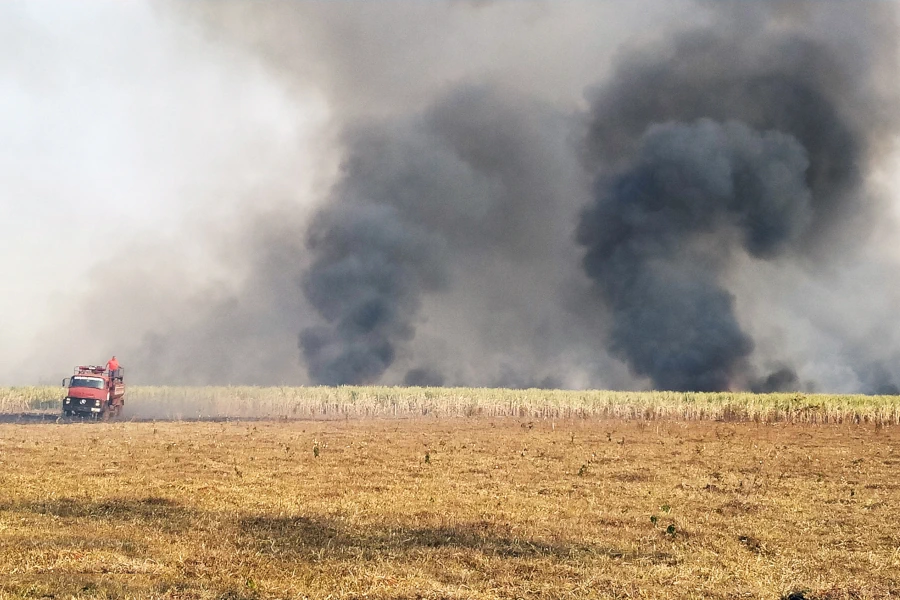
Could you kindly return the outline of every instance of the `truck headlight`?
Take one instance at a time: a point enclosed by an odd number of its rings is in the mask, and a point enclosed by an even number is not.
[[[66,405],[70,404],[70,398],[66,397],[68,398],[65,398],[64,402]]]
[[[98,408],[101,404],[100,400],[96,400],[95,402],[95,406],[98,406]]]

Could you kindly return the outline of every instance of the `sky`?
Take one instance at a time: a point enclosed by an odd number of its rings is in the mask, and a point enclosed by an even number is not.
[[[836,2],[584,2],[446,0],[442,2],[186,2],[37,0],[0,3],[0,307],[0,384],[55,383],[77,363],[102,362],[116,353],[137,382],[160,384],[416,383],[445,385],[713,389],[767,388],[852,392],[890,391],[900,384],[900,329],[892,319],[900,303],[898,239],[900,164],[892,107],[898,93],[897,8],[873,1],[851,10]],[[798,190],[772,213],[797,217],[770,249],[748,245],[744,237],[762,234],[746,221],[746,197],[720,195],[739,208],[711,209],[680,229],[657,230],[641,215],[641,199],[621,190],[672,167],[716,189],[687,157],[695,151],[730,157],[726,169],[745,180],[795,167]],[[772,73],[822,95],[823,122],[842,127],[859,152],[839,194],[817,186],[803,165],[834,165],[836,144],[820,140],[789,115],[789,96],[739,100]],[[771,148],[786,159],[749,160],[746,147]],[[711,325],[698,326],[705,301],[721,309]],[[683,330],[665,316],[692,314]],[[656,300],[671,295],[692,299],[679,304]],[[681,143],[691,151],[672,154],[666,145]],[[722,347],[708,340],[729,330]],[[671,207],[686,196],[670,194]]]
[[[243,192],[277,175],[285,155],[295,160],[309,132],[327,120],[327,108],[311,87],[308,102],[290,96],[250,57],[204,39],[202,35],[156,11],[148,2],[98,2],[75,6],[72,2],[4,2],[0,8],[0,37],[4,46],[0,63],[0,135],[5,141],[0,151],[0,263],[3,271],[0,358],[10,366],[24,359],[23,353],[54,345],[54,329],[68,325],[54,318],[62,307],[76,301],[91,270],[101,263],[114,263],[103,285],[116,286],[117,270],[127,270],[131,245],[177,240],[179,251],[173,260],[205,262],[207,249],[190,245],[192,223],[207,224],[234,211]],[[100,314],[75,315],[95,327],[116,327]],[[102,354],[82,359],[98,361],[116,348],[102,348]],[[3,378],[14,381],[16,375],[7,368]],[[46,379],[56,380],[55,370]]]

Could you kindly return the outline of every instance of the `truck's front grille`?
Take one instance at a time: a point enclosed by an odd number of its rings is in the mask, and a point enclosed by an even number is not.
[[[88,399],[69,398],[63,401],[63,406],[67,409],[73,410],[76,409],[81,409],[98,408],[102,406],[103,402],[99,400]]]

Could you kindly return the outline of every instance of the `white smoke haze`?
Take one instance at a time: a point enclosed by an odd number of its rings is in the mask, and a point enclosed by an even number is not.
[[[308,148],[314,133],[327,122],[327,107],[313,89],[289,94],[269,78],[255,60],[224,45],[205,42],[190,25],[161,15],[145,3],[97,4],[84,10],[60,2],[4,3],[0,22],[16,35],[3,36],[4,101],[2,179],[4,289],[0,379],[7,383],[56,382],[76,364],[105,360],[113,352],[130,361],[134,374],[147,373],[145,380],[180,377],[179,373],[145,370],[143,357],[151,356],[167,369],[182,361],[230,355],[208,332],[184,330],[213,318],[207,308],[223,311],[249,277],[260,277],[248,254],[262,255],[254,228],[266,220],[277,224],[298,223],[311,201],[312,189],[326,179],[328,151]],[[155,356],[151,346],[160,334],[176,336],[179,347],[169,346],[166,357]],[[251,314],[267,310],[252,297],[238,303]],[[265,243],[267,255],[279,255]]]
[[[775,2],[483,2],[357,3],[208,1],[93,6],[86,16],[52,2],[0,7],[3,56],[0,60],[4,137],[16,143],[0,157],[5,281],[0,380],[11,383],[56,381],[76,363],[119,356],[135,384],[389,384],[642,389],[790,389],[894,394],[900,381],[900,328],[893,325],[900,294],[890,287],[900,273],[896,187],[897,9],[888,3]],[[108,235],[94,235],[98,213],[116,221]]]

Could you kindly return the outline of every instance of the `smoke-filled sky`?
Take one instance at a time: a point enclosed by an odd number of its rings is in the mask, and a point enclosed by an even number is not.
[[[438,2],[100,2],[76,8],[61,0],[0,4],[0,215],[0,259],[5,277],[0,302],[0,383],[55,382],[79,362],[103,362],[116,353],[134,382],[160,384],[387,384],[702,390],[739,389],[895,393],[900,382],[900,265],[897,125],[898,9],[884,2],[545,2],[461,1]]]

